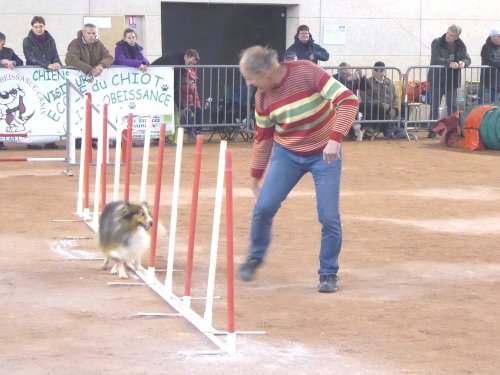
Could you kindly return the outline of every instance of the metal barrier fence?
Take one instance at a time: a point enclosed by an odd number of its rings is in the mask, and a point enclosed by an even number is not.
[[[356,123],[371,129],[372,138],[387,129],[393,134],[394,129],[404,129],[404,133],[398,132],[409,139],[416,139],[408,134],[408,130],[430,129],[440,118],[446,117],[457,110],[463,110],[475,104],[495,102],[500,100],[500,70],[489,66],[476,66],[459,69],[452,69],[441,66],[418,65],[409,67],[403,75],[398,68],[392,67],[339,66],[331,67],[323,67],[335,78],[352,90],[358,97],[360,104],[359,112]],[[379,104],[385,102],[388,106]]]
[[[460,69],[452,69],[441,66],[428,66],[418,65],[409,67],[404,76],[404,89],[406,113],[404,117],[404,128],[417,130],[432,127],[440,118],[447,117],[457,110],[464,110],[476,104],[491,103],[499,100],[498,82],[500,82],[500,72],[495,68],[488,66],[472,66]]]
[[[403,85],[403,76],[399,68],[394,67],[370,66],[338,66],[334,67],[324,67],[332,76],[347,87],[356,94],[360,102],[360,106],[356,123],[364,127],[366,134],[369,138],[374,139],[379,133],[383,133],[386,137],[389,133],[392,133],[401,126],[402,115],[404,112],[402,89]]]
[[[196,131],[209,132],[213,135],[218,133],[223,140],[233,140],[240,136],[245,140],[251,139],[253,135],[253,122],[254,114],[253,95],[254,91],[252,87],[246,85],[237,65],[218,66],[212,65],[199,65],[193,66],[173,65],[174,71],[174,99],[178,113],[177,125],[184,127],[189,131]]]

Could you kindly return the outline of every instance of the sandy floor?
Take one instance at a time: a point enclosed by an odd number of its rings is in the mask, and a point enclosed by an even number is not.
[[[3,201],[0,254],[0,298],[2,309],[0,324],[0,372],[7,374],[102,374],[116,372],[131,374],[414,374],[500,374],[500,152],[466,152],[442,147],[438,139],[414,141],[345,142],[341,206],[343,218],[344,237],[338,294],[316,293],[319,238],[312,181],[309,176],[303,180],[284,204],[275,221],[273,243],[265,263],[253,283],[236,282],[236,330],[241,331],[266,331],[265,335],[238,334],[236,356],[180,356],[179,351],[216,349],[211,342],[182,317],[137,317],[138,312],[174,312],[170,306],[146,286],[109,286],[117,278],[100,269],[94,232],[75,215],[78,173],[73,165],[74,177],[65,176],[62,162],[0,163],[0,183]],[[193,295],[205,296],[208,256],[211,240],[218,142],[204,144],[194,274]],[[248,162],[251,145],[247,143],[232,143],[234,171],[235,250],[238,264],[245,256],[250,215],[254,199],[249,191]],[[188,143],[184,150],[175,269],[184,269],[194,147]],[[215,328],[225,330],[225,230],[222,226],[217,278],[213,320]],[[174,147],[166,147],[160,217],[164,225],[169,228]],[[65,157],[65,150],[31,150],[8,143],[9,150],[0,152],[0,156]],[[131,199],[139,197],[142,148],[134,148]],[[157,270],[165,266],[169,234],[163,232],[158,239]],[[152,198],[157,148],[151,148],[148,196]],[[174,293],[182,295],[184,275],[182,271],[174,273]],[[191,306],[203,316],[205,300],[194,300]],[[286,231],[289,227],[298,228],[293,234]]]

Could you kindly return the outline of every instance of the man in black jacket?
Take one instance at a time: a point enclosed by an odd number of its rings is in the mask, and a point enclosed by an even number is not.
[[[428,80],[431,85],[431,93],[432,97],[431,108],[431,120],[437,121],[439,118],[439,109],[443,95],[446,96],[446,107],[448,116],[457,110],[457,89],[460,85],[460,70],[470,65],[471,60],[464,43],[459,37],[461,33],[462,29],[454,24],[448,28],[447,32],[440,37],[433,40],[431,46],[431,58],[430,65],[439,65],[443,68],[430,68],[428,74]],[[427,137],[434,137],[435,133],[430,131]]]
[[[491,66],[491,68],[484,69],[481,73],[481,92],[480,92],[483,103],[488,103],[500,100],[499,96],[500,94],[500,29],[492,29],[488,38],[482,48],[481,53],[481,65]]]

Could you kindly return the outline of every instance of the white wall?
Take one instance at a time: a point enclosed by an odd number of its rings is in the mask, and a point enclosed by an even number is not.
[[[211,3],[239,3],[288,5],[288,27],[287,45],[291,44],[297,26],[304,23],[309,25],[313,37],[330,52],[331,58],[325,65],[334,66],[345,60],[354,65],[371,65],[378,60],[383,60],[387,65],[396,66],[404,70],[410,65],[429,64],[431,40],[444,33],[450,24],[455,23],[463,28],[462,38],[466,44],[474,64],[480,64],[480,50],[492,27],[500,27],[500,0],[494,0],[399,0],[306,0],[286,1],[250,0],[230,1],[221,0]],[[22,59],[22,40],[30,29],[30,21],[35,14],[45,17],[48,30],[55,38],[63,62],[67,46],[81,28],[84,16],[116,16],[131,14],[145,16],[144,46],[146,54],[152,61],[161,55],[161,0],[53,0],[49,3],[36,0],[26,0],[22,1],[0,0],[0,29],[7,37],[7,46],[13,48]],[[323,29],[324,25],[346,25],[346,45],[323,45]],[[176,0],[182,2],[209,4],[212,1]],[[106,46],[113,52],[115,46]]]

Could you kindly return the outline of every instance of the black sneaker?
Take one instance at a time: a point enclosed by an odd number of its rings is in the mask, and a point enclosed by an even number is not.
[[[338,276],[334,274],[329,274],[331,275],[320,275],[320,282],[318,286],[318,291],[321,293],[332,293],[337,291],[338,287]]]
[[[6,150],[7,148],[4,144],[4,142],[0,142],[0,150]]]
[[[35,150],[39,150],[43,148],[43,146],[35,144],[28,144],[27,147],[29,149]]]
[[[44,145],[44,149],[59,149],[59,146],[54,142],[50,143],[48,143]]]
[[[240,267],[237,274],[239,279],[246,282],[252,281],[255,277],[255,274],[257,269],[260,265],[262,262],[261,260],[249,257]]]

